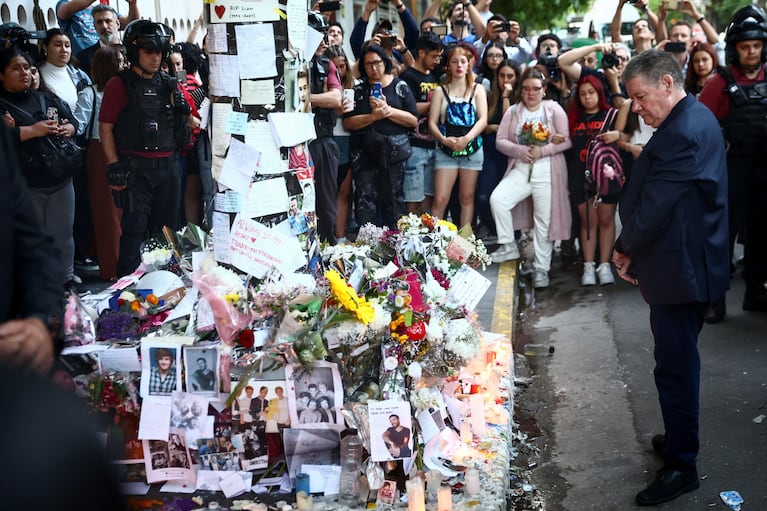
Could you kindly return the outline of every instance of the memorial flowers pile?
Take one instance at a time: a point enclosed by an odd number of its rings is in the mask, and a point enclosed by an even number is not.
[[[112,413],[124,416],[129,414],[138,415],[140,411],[138,396],[138,391],[134,382],[129,374],[110,371],[102,373],[91,373],[86,381],[76,381],[79,391],[84,397],[89,410],[93,413]]]

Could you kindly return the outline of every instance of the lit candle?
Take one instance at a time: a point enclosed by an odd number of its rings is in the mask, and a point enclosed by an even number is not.
[[[406,481],[406,488],[408,499],[408,511],[425,511],[424,488],[423,481],[417,476],[416,478]]]
[[[312,511],[313,507],[313,497],[305,492],[301,491],[297,493],[297,511]]]
[[[479,494],[480,488],[480,484],[479,473],[476,468],[468,468],[465,473],[465,492],[467,496],[474,496]]]
[[[450,486],[441,486],[438,491],[438,498],[437,511],[452,511],[452,494]]]

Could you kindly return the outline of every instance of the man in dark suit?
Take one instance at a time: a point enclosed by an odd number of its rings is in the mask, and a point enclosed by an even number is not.
[[[700,361],[696,343],[710,302],[723,297],[729,285],[726,164],[724,143],[718,123],[710,110],[685,93],[681,68],[673,56],[665,51],[647,50],[630,61],[623,74],[632,103],[632,109],[657,130],[636,162],[619,204],[623,230],[616,243],[613,257],[619,276],[637,285],[650,308],[650,322],[655,344],[655,378],[666,434],[653,437],[653,447],[663,455],[664,464],[651,484],[636,496],[638,505],[654,505],[674,499],[699,487],[696,465],[698,449]]]
[[[60,283],[65,279],[59,274],[57,260],[51,239],[44,234],[41,220],[37,217],[29,199],[27,186],[18,168],[16,153],[5,123],[0,122],[0,178],[0,216],[3,220],[0,224],[0,366],[12,366],[44,375],[50,368],[56,355],[62,348],[59,335],[63,308],[63,289]]]

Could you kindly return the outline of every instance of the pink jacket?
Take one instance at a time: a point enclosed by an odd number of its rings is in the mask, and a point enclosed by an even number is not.
[[[569,136],[569,129],[567,115],[560,105],[554,101],[544,100],[542,104],[547,125],[551,135],[558,134],[564,135],[567,139],[562,143],[557,144],[549,143],[542,147],[542,156],[551,156],[551,178],[552,208],[549,232],[549,241],[569,239],[572,219],[567,184],[567,170],[564,151],[572,147],[572,141]],[[497,132],[496,147],[502,153],[508,156],[508,163],[505,175],[512,169],[517,159],[527,153],[527,146],[517,143],[518,126],[521,121],[522,104],[518,103],[507,110],[504,114]],[[529,229],[533,227],[533,210],[532,199],[529,197],[513,208],[514,229]]]

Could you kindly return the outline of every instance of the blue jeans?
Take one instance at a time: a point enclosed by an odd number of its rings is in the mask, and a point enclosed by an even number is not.
[[[426,148],[413,146],[411,155],[405,165],[403,185],[404,195],[404,202],[414,203],[418,203],[424,200],[426,196],[433,196],[434,188],[435,148]]]

